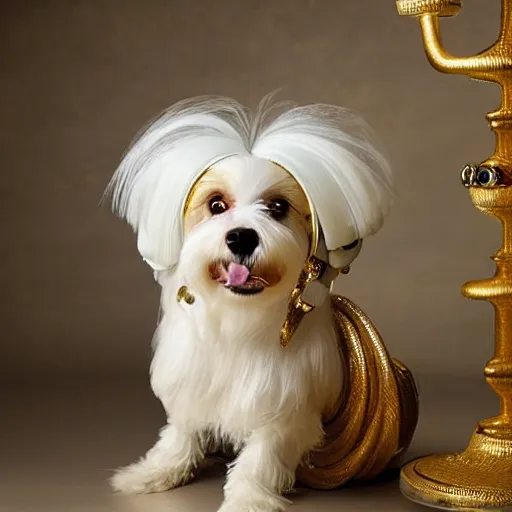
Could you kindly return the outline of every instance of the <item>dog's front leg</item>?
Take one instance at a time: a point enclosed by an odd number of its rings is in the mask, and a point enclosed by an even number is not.
[[[193,472],[205,458],[199,435],[195,432],[185,432],[174,425],[169,424],[160,431],[160,439],[147,453],[142,459],[135,463],[118,470],[111,480],[112,487],[117,491],[128,493],[144,493],[161,492],[187,483],[193,476]]]
[[[295,481],[295,471],[303,456],[319,443],[323,435],[320,417],[312,413],[304,414],[282,421],[271,423],[254,431],[250,436],[237,459],[230,468],[224,490],[226,499],[218,512],[281,512],[288,502],[281,494],[292,489]]]

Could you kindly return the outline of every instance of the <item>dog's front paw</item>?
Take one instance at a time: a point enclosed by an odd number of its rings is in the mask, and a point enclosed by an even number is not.
[[[118,469],[110,481],[112,487],[115,491],[127,494],[137,494],[162,492],[177,487],[186,483],[194,476],[190,469],[177,470],[176,468],[156,467],[150,465],[142,461],[123,468]]]

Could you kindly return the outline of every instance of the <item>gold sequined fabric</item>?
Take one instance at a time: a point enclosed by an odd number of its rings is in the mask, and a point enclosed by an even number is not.
[[[297,477],[301,483],[316,489],[334,489],[353,480],[370,480],[394,463],[399,455],[409,446],[418,421],[418,396],[412,374],[404,365],[390,357],[376,328],[359,307],[345,297],[332,296],[331,301],[333,314],[344,372],[344,384],[339,403],[324,424],[325,438],[322,446],[310,453],[307,462],[298,469]]]

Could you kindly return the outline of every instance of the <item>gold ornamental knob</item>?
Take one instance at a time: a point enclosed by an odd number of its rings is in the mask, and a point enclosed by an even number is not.
[[[457,14],[461,7],[461,0],[396,0],[397,9],[400,15],[416,16],[430,14],[436,15],[442,17],[453,16]]]

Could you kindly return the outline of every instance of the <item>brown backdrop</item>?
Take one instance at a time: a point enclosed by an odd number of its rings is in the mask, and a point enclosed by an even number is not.
[[[491,153],[493,141],[483,114],[499,104],[498,88],[436,73],[424,58],[417,22],[398,17],[392,0],[6,0],[0,2],[0,324],[2,328],[0,378],[11,383],[0,390],[0,510],[8,512],[158,511],[214,512],[221,501],[222,479],[211,478],[171,493],[125,500],[112,495],[106,483],[110,468],[136,460],[152,443],[164,419],[160,405],[151,395],[147,378],[151,338],[157,316],[158,290],[148,269],[139,258],[131,230],[97,203],[127,144],[144,122],[178,99],[202,93],[230,94],[253,107],[266,92],[287,85],[283,95],[301,102],[332,102],[360,110],[380,135],[395,170],[398,193],[396,205],[383,230],[367,243],[351,274],[341,280],[340,290],[363,307],[379,327],[392,353],[414,369],[422,390],[420,424],[409,456],[464,447],[477,420],[496,413],[497,401],[481,377],[484,363],[492,354],[493,320],[490,304],[469,302],[460,295],[460,284],[495,272],[489,257],[500,245],[499,225],[475,210],[459,180],[459,170],[466,162],[483,160]],[[396,480],[380,486],[296,497],[296,512],[347,510],[394,512],[423,510],[400,497]],[[442,22],[446,45],[456,54],[474,54],[493,42],[499,25],[499,0],[468,0],[459,18]]]
[[[397,16],[393,0],[307,0],[55,1],[3,2],[0,26],[1,98],[2,108],[0,153],[2,213],[1,278],[3,343],[2,375],[30,376],[35,373],[118,372],[147,371],[150,337],[155,324],[158,294],[149,271],[139,259],[130,230],[97,204],[123,150],[142,124],[162,109],[182,97],[205,93],[229,94],[252,106],[268,91],[286,85],[283,95],[301,101],[333,102],[360,110],[379,133],[394,166],[398,188],[397,204],[383,231],[368,242],[350,277],[343,279],[341,290],[367,310],[379,326],[392,351],[418,371],[479,373],[492,347],[492,310],[488,304],[471,303],[460,296],[460,286],[465,280],[490,275],[494,267],[488,258],[499,246],[499,226],[475,211],[457,177],[462,164],[487,157],[493,142],[483,114],[498,104],[498,91],[493,86],[435,73],[424,58],[417,22]],[[447,46],[458,54],[473,53],[491,43],[498,29],[499,1],[472,0],[457,19],[444,22]]]

